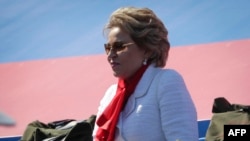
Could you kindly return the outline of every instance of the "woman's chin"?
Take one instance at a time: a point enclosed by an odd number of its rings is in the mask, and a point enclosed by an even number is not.
[[[113,72],[113,76],[115,77],[119,77],[119,74],[117,72]]]
[[[121,74],[117,72],[113,72],[113,76],[119,78],[123,78],[123,74],[122,76]]]

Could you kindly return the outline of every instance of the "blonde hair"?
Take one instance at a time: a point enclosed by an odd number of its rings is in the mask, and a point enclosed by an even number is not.
[[[153,11],[147,8],[126,7],[122,7],[113,12],[110,17],[109,21],[105,27],[104,32],[109,30],[114,27],[119,27],[121,28],[129,34],[134,41],[138,46],[138,47],[150,52],[151,52],[151,57],[147,59],[153,63],[155,63],[156,67],[165,67],[168,56],[168,53],[170,48],[170,44],[167,37],[168,36],[168,32],[163,23],[155,14]]]

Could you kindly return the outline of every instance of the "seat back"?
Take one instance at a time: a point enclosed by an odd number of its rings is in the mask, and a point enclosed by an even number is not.
[[[205,139],[206,133],[210,123],[210,120],[209,119],[205,119],[203,120],[198,120],[198,124],[199,136],[199,141],[205,141]]]
[[[10,136],[6,137],[0,137],[0,141],[19,141],[21,138],[21,136]]]

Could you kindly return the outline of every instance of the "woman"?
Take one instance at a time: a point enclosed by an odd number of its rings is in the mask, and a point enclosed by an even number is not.
[[[95,141],[180,141],[198,141],[197,116],[196,109],[183,80],[179,73],[172,69],[163,69],[166,63],[170,46],[167,38],[168,32],[161,20],[155,15],[153,11],[147,8],[124,7],[118,9],[112,14],[108,23],[105,28],[108,38],[107,44],[104,45],[107,55],[107,59],[113,71],[113,75],[118,78],[118,83],[109,87],[100,103],[98,110],[96,123],[93,133],[93,137]]]

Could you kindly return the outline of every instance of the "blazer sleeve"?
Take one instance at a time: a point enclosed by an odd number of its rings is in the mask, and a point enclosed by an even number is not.
[[[197,141],[198,139],[198,130],[197,115],[195,106],[189,93],[184,81],[182,77],[179,73],[174,70],[169,69],[162,72],[160,78],[158,86],[158,90],[157,95],[160,112],[162,126],[162,130],[164,131],[165,136],[168,141],[174,141],[178,140],[183,141]]]
[[[96,121],[103,112],[113,98],[115,94],[117,86],[117,84],[113,84],[115,85],[112,85],[108,88],[100,102],[100,104],[98,108],[98,111],[96,115]],[[92,135],[94,139],[98,128],[98,125],[95,123],[94,129]]]

